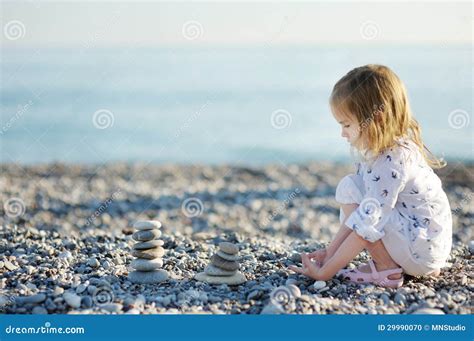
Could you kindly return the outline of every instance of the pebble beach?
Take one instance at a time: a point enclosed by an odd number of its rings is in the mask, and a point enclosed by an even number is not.
[[[405,276],[405,284],[399,289],[353,284],[336,277],[326,282],[312,280],[288,270],[288,266],[300,264],[299,254],[325,247],[339,228],[339,209],[334,197],[336,186],[343,176],[354,171],[350,165],[328,162],[315,162],[304,164],[277,164],[258,167],[230,166],[129,164],[83,165],[48,164],[28,166],[2,163],[0,177],[2,212],[0,219],[0,313],[7,314],[414,314],[472,314],[474,234],[474,208],[472,204],[473,164],[454,162],[437,171],[450,201],[453,217],[453,248],[447,264],[438,278]],[[160,236],[164,251],[162,269],[168,273],[168,279],[158,284],[139,284],[131,282],[128,277],[133,256],[133,223],[141,220],[156,220],[162,223]],[[211,284],[196,280],[195,276],[206,268],[221,242],[228,242],[238,246],[240,271],[245,277],[245,282],[239,285]],[[275,302],[274,292],[284,287],[292,294],[283,302]],[[364,251],[348,267],[355,267],[369,259]]]

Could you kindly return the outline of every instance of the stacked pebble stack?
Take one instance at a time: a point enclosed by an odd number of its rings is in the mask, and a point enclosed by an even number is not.
[[[131,236],[137,242],[133,247],[132,255],[137,258],[132,261],[131,266],[134,270],[128,274],[129,280],[135,283],[142,284],[149,284],[162,282],[168,279],[168,274],[166,270],[162,269],[163,263],[164,248],[162,247],[164,243],[160,238],[162,234],[160,229],[162,225],[159,221],[138,221],[133,226],[137,231]]]
[[[228,242],[223,242],[219,244],[219,251],[211,257],[211,263],[205,268],[204,272],[198,273],[195,277],[196,280],[213,284],[217,284],[238,285],[243,283],[247,280],[242,273],[238,271],[239,267],[239,256],[238,254],[239,250],[237,246]]]

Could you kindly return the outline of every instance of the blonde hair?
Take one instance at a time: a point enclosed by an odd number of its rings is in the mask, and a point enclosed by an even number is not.
[[[330,105],[334,113],[339,113],[346,117],[356,117],[361,132],[361,136],[367,150],[376,155],[395,145],[399,138],[409,138],[416,144],[427,163],[433,168],[442,168],[447,164],[444,160],[436,158],[423,143],[421,136],[421,129],[418,123],[413,117],[408,101],[407,92],[403,83],[393,71],[387,67],[382,65],[369,64],[364,66],[358,67],[350,71],[335,84],[330,97]]]

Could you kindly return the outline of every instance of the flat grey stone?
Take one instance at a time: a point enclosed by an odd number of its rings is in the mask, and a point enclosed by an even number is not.
[[[152,271],[161,268],[163,265],[163,259],[161,258],[151,259],[153,260],[145,259],[134,259],[131,263],[131,267],[136,270],[141,271]]]
[[[220,243],[219,244],[219,249],[224,252],[228,254],[233,255],[237,254],[239,252],[239,248],[236,245],[229,242],[222,242]]]
[[[260,314],[267,315],[271,315],[282,314],[285,312],[281,307],[281,306],[276,305],[271,302],[265,306],[262,310]]]
[[[141,242],[137,243],[133,245],[133,249],[138,250],[144,250],[159,247],[157,246],[162,246],[164,245],[164,241],[162,240],[149,240],[151,241]]]
[[[216,254],[222,258],[229,261],[233,261],[234,262],[239,260],[240,258],[240,257],[236,255],[232,255],[221,251],[218,251]]]
[[[160,229],[162,226],[161,222],[154,220],[150,220],[152,221],[138,221],[133,224],[133,227],[138,230],[145,230]]]
[[[162,282],[167,280],[168,278],[168,272],[162,269],[158,270],[145,272],[139,271],[133,271],[129,273],[128,278],[131,282],[139,284],[150,284]]]
[[[234,275],[236,271],[229,271],[213,266],[215,265],[209,264],[204,270],[205,273],[210,276],[230,276]]]
[[[445,314],[444,311],[440,310],[441,309],[427,308],[422,308],[413,312],[412,314],[424,314],[443,315]]]
[[[202,282],[206,282],[210,284],[221,284],[234,285],[238,285],[242,284],[246,282],[246,278],[245,277],[241,272],[237,271],[234,275],[230,276],[210,276],[203,272],[196,274],[195,279]]]
[[[135,232],[132,236],[133,240],[141,242],[150,241],[157,238],[161,237],[161,231],[157,229],[153,229],[155,230],[142,230]]]
[[[65,292],[63,295],[63,298],[64,300],[70,307],[75,308],[79,308],[81,305],[81,297],[77,295],[74,293],[69,292]]]
[[[319,290],[325,287],[326,287],[326,282],[324,281],[322,281],[318,280],[320,281],[315,281],[313,285],[314,289]]]
[[[237,262],[233,261],[228,261],[222,258],[216,254],[214,254],[211,258],[211,264],[219,268],[230,271],[234,271],[239,269],[239,265]]]
[[[44,294],[37,294],[33,295],[20,297],[16,297],[15,300],[15,302],[20,305],[27,304],[36,304],[41,303],[46,300],[46,295]]]
[[[48,313],[47,309],[41,306],[35,306],[32,311],[32,314],[44,315],[48,314]]]
[[[134,250],[132,253],[133,256],[138,258],[147,259],[151,259],[162,258],[164,254],[164,249],[160,246],[152,249],[142,250]]]

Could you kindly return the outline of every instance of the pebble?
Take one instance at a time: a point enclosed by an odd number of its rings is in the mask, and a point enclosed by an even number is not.
[[[160,246],[155,248],[146,250],[136,250],[132,251],[132,256],[139,258],[146,259],[151,259],[160,258],[164,256],[164,251],[163,247]]]
[[[239,252],[239,248],[236,245],[229,242],[222,242],[220,243],[219,244],[219,249],[224,252],[228,254],[233,255],[237,254]]]
[[[137,315],[141,314],[140,310],[136,309],[137,308],[133,308],[128,310],[124,313],[128,314]]]
[[[413,312],[412,314],[420,314],[437,315],[443,315],[445,314],[444,311],[440,310],[441,309],[427,308],[422,308]]]
[[[82,283],[80,285],[76,287],[76,290],[75,290],[77,294],[81,294],[82,293],[87,289],[87,285]]]
[[[314,289],[319,290],[325,287],[326,287],[326,282],[324,281],[315,281],[313,285]]]
[[[160,229],[162,226],[161,222],[157,221],[138,221],[133,224],[133,228],[139,230],[145,230]]]
[[[62,287],[56,286],[53,293],[54,296],[58,296],[63,294],[64,293],[64,289]]]
[[[81,305],[81,297],[74,293],[70,292],[66,292],[63,294],[63,298],[64,300],[70,307],[75,308],[79,308]]]
[[[29,304],[36,304],[41,303],[46,300],[46,295],[41,293],[39,294],[32,295],[30,296],[26,296],[16,297],[15,302],[20,305]]]
[[[111,313],[118,313],[122,310],[123,306],[121,304],[117,303],[110,303],[106,304],[100,305],[100,309],[106,310],[107,311]]]
[[[255,290],[251,292],[250,292],[247,297],[247,300],[253,300],[259,298],[262,294],[263,293],[259,290]]]
[[[223,259],[228,261],[235,262],[239,260],[239,257],[236,255],[231,255],[223,252],[219,250],[216,254],[217,255]]]
[[[271,315],[278,314],[283,314],[284,312],[284,310],[278,305],[276,305],[270,302],[270,303],[265,306],[262,310],[260,314],[267,314]]]
[[[164,245],[164,241],[162,240],[151,240],[149,241],[136,243],[133,245],[133,249],[138,250],[144,250],[152,248],[155,248],[159,246],[163,246]]]
[[[73,258],[73,256],[71,252],[67,250],[65,251],[64,251],[60,253],[59,252],[58,258],[63,259],[69,259]]]
[[[160,230],[155,229],[153,230],[142,230],[135,232],[132,236],[132,237],[135,241],[142,242],[150,241],[157,238],[161,237],[161,233],[162,234]]]
[[[142,259],[138,258],[131,261],[131,267],[136,270],[143,271],[152,271],[161,268],[163,265],[163,260],[162,258],[158,258],[150,260],[148,259]]]
[[[204,270],[204,271],[207,275],[214,276],[231,276],[236,273],[234,272],[236,271],[230,271],[219,268],[211,264],[208,264]]]
[[[5,260],[4,263],[4,267],[8,269],[9,271],[13,271],[17,269],[18,267],[9,261],[7,260]]]
[[[472,241],[469,241],[468,248],[470,253],[473,254],[474,254],[474,240],[470,240]]]
[[[152,284],[162,282],[167,280],[168,278],[168,274],[165,270],[159,269],[159,270],[143,272],[141,271],[133,271],[129,273],[128,278],[130,281],[135,283],[142,284]]]
[[[396,293],[395,297],[394,298],[394,302],[399,305],[406,305],[406,298],[404,294],[400,293]]]
[[[43,315],[48,314],[48,313],[47,309],[41,306],[35,306],[32,311],[32,314]]]
[[[87,265],[93,268],[96,268],[100,266],[100,264],[98,260],[96,258],[92,257],[93,258],[89,258],[87,262]]]
[[[216,254],[214,254],[211,258],[211,262],[214,266],[230,271],[234,271],[239,269],[239,264],[236,262],[232,261],[228,261],[220,257]]]
[[[196,280],[209,283],[210,284],[220,284],[235,285],[239,285],[245,282],[246,278],[242,273],[238,272],[231,276],[210,276],[203,272],[202,273],[198,273],[195,277]]]
[[[285,281],[285,285],[287,286],[291,284],[295,284],[295,285],[299,282],[295,279],[293,278],[289,278]]]
[[[91,308],[93,304],[93,300],[91,296],[83,296],[81,299],[81,306],[85,308]]]
[[[381,299],[384,305],[389,305],[390,301],[390,297],[386,294],[385,293],[380,295],[380,299]]]

